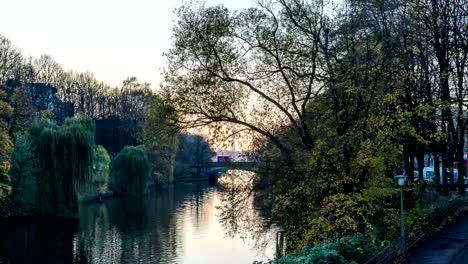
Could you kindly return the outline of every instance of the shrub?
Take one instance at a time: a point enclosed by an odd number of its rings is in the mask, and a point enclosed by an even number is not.
[[[457,194],[452,194],[448,197],[439,197],[437,201],[431,202],[427,202],[423,199],[419,200],[417,206],[405,214],[405,225],[408,230],[416,230],[422,228],[429,228],[434,227],[438,225],[448,216],[452,215],[459,208],[463,205],[464,201],[463,197],[462,197]]]
[[[305,247],[299,251],[291,254],[283,258],[272,261],[275,264],[285,264],[300,263],[311,264],[334,263],[340,264],[349,263],[363,263],[366,259],[373,251],[369,246],[367,238],[364,235],[356,234],[320,244],[314,247]]]

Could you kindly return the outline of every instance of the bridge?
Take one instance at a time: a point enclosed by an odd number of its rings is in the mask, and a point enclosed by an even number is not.
[[[235,169],[239,170],[256,171],[258,163],[256,162],[209,162],[204,164],[200,167],[204,168],[208,168],[209,170],[210,171],[214,169],[222,169],[220,168],[227,169]]]
[[[242,170],[256,172],[258,163],[256,162],[210,162],[199,165],[196,165],[191,168],[196,169],[197,178],[199,178],[210,181],[215,181],[228,170]],[[204,174],[206,176],[200,176]]]

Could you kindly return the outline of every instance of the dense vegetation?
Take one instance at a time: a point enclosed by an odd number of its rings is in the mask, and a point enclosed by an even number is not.
[[[203,137],[179,132],[204,127],[219,142],[228,137],[223,132],[231,125],[238,126],[243,134],[252,137],[252,147],[259,159],[258,171],[247,194],[253,194],[257,205],[266,209],[269,222],[261,230],[274,226],[286,232],[288,252],[299,251],[277,263],[304,261],[312,263],[329,262],[360,262],[370,250],[398,237],[398,192],[393,176],[404,173],[409,177],[405,195],[408,229],[438,218],[430,205],[447,214],[441,201],[449,200],[447,208],[453,210],[462,198],[449,196],[450,190],[465,194],[464,182],[452,176],[456,167],[460,178],[467,174],[464,157],[467,124],[468,3],[463,0],[421,0],[399,1],[350,0],[329,3],[319,0],[266,0],[238,12],[222,6],[206,7],[200,2],[184,5],[178,9],[171,49],[165,54],[168,62],[161,91],[156,93],[133,77],[126,79],[120,88],[113,88],[95,79],[91,73],[66,72],[49,55],[27,60],[5,37],[0,36],[0,201],[8,197],[43,214],[76,212],[78,193],[89,180],[102,187],[109,181],[117,192],[138,196],[146,193],[148,182],[166,183],[193,173],[199,176],[200,170],[214,153]],[[231,199],[237,203],[226,207],[223,215],[234,216],[243,213],[241,200]],[[430,184],[416,180],[415,175],[422,177],[425,166],[433,166],[435,175]],[[363,251],[349,253],[357,247]]]
[[[271,263],[285,264],[294,263],[364,263],[383,246],[391,242],[385,239],[393,239],[399,228],[398,224],[393,224],[386,228],[388,233],[384,234],[380,234],[380,238],[370,235],[366,236],[361,234],[347,236],[337,239],[320,243],[313,247],[306,246],[300,250],[285,257],[268,262]],[[409,234],[408,238],[412,239],[419,231],[424,230],[429,233],[433,230],[439,229],[442,222],[447,216],[452,217],[456,214],[458,209],[466,203],[466,199],[457,195],[452,195],[448,197],[442,197],[436,200],[420,199],[418,205],[407,213],[408,215],[405,220],[406,228]],[[376,238],[381,245],[374,243]]]
[[[173,107],[163,101],[161,96],[152,91],[148,83],[139,83],[135,77],[130,77],[123,81],[122,86],[113,88],[95,79],[91,72],[79,73],[72,71],[66,71],[47,54],[36,58],[25,58],[6,37],[0,35],[0,209],[1,217],[6,217],[12,214],[21,215],[76,215],[79,199],[90,199],[100,193],[111,191],[109,183],[114,183],[115,190],[134,195],[140,195],[146,192],[146,187],[149,182],[165,183],[173,181],[176,155],[181,149],[190,148],[183,142],[179,144],[179,126],[173,122],[175,114]],[[186,164],[189,169],[183,173],[191,174],[191,164]]]
[[[92,176],[92,170],[95,147],[94,139],[95,129],[94,121],[88,117],[78,115],[71,118],[67,118],[63,126],[58,126],[45,118],[34,123],[26,134],[17,136],[17,143],[13,152],[12,159],[13,166],[11,172],[13,180],[13,199],[19,212],[30,214],[72,216],[78,213],[78,193],[83,191]]]
[[[173,116],[175,115],[173,107],[164,103],[160,97],[154,97],[151,102],[145,114],[144,139],[144,143],[149,153],[152,163],[152,178],[159,183],[173,182],[174,176],[175,156],[179,144],[177,137],[177,133],[178,128],[176,123],[173,123]]]
[[[173,44],[167,54],[168,62],[163,97],[174,106],[180,127],[210,126],[214,128],[234,123],[253,135],[262,161],[253,189],[258,201],[268,209],[272,224],[282,227],[287,234],[288,252],[328,240],[356,233],[369,235],[374,244],[380,244],[380,239],[395,239],[399,234],[392,228],[398,225],[397,218],[398,191],[395,187],[394,176],[406,172],[409,184],[406,193],[406,209],[413,210],[424,199],[415,186],[415,170],[422,177],[424,167],[432,160],[435,174],[433,187],[444,195],[455,189],[464,194],[463,180],[454,182],[453,169],[458,168],[458,175],[466,175],[463,159],[467,121],[466,114],[468,45],[467,2],[458,0],[444,1],[364,1],[352,0],[339,2],[279,0],[275,1],[260,1],[256,6],[236,12],[223,6],[207,7],[199,3],[184,5],[177,10],[178,19],[173,30]]]
[[[121,193],[137,196],[144,195],[147,190],[147,185],[151,175],[151,166],[146,149],[142,146],[127,146],[116,156],[112,163],[111,169],[112,179],[112,184],[114,189]]]
[[[8,117],[12,110],[10,105],[5,101],[6,97],[4,92],[0,90],[0,206],[2,200],[11,193],[11,187],[9,184],[11,178],[8,172],[10,165],[8,154],[12,146],[12,142],[8,135],[7,124],[4,120]]]
[[[319,245],[315,247],[305,247],[300,251],[273,262],[279,264],[306,263],[310,264],[317,263],[334,263],[338,264],[355,263],[364,263],[372,252],[373,251],[369,247],[367,238],[362,235],[354,235],[345,237]]]
[[[179,147],[176,154],[176,158],[175,177],[180,178],[191,176],[193,172],[193,167],[197,168],[196,169],[194,177],[201,177],[204,172],[201,170],[205,167],[206,163],[210,162],[212,157],[214,156],[214,152],[212,151],[211,147],[208,143],[202,136],[183,133],[178,135]]]

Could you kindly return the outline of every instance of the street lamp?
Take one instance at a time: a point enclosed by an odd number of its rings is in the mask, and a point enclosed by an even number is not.
[[[401,206],[400,219],[401,233],[401,237],[400,246],[401,254],[404,254],[405,250],[405,244],[404,217],[404,208],[403,201],[404,197],[403,192],[403,188],[404,188],[407,176],[401,175],[394,176],[397,180],[400,187]]]

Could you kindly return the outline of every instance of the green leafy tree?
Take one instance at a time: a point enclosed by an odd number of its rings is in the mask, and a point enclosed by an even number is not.
[[[107,185],[109,181],[110,167],[111,159],[106,149],[102,146],[98,145],[94,153],[93,168],[93,177],[92,184],[98,189],[93,191],[103,192],[107,189]]]
[[[171,105],[166,104],[160,96],[153,96],[150,102],[147,110],[145,114],[144,144],[149,153],[152,166],[152,178],[156,181],[162,183],[172,181],[174,177],[175,161],[178,144],[177,131],[178,131],[176,123],[173,121],[176,119],[174,109]]]
[[[269,215],[274,223],[282,226],[288,235],[288,250],[294,250],[308,244],[354,232],[364,232],[368,223],[375,224],[375,215],[382,216],[382,211],[388,207],[383,201],[396,198],[389,181],[384,181],[388,186],[370,185],[374,178],[391,179],[401,167],[404,151],[429,142],[421,133],[428,131],[414,124],[422,121],[424,107],[416,108],[408,107],[407,93],[409,87],[407,61],[413,58],[401,52],[401,24],[405,18],[399,16],[402,12],[400,4],[379,4],[375,2],[351,1],[340,10],[340,18],[328,15],[323,1],[281,1],[261,1],[257,6],[234,13],[223,6],[206,7],[202,4],[185,5],[178,9],[178,21],[174,28],[174,43],[167,55],[169,63],[162,95],[175,107],[181,127],[221,126],[227,123],[235,123],[263,138],[267,142],[255,185],[255,189],[271,211]],[[365,215],[360,207],[382,207]],[[375,197],[379,191],[386,196]],[[386,19],[387,15],[397,20]]]
[[[89,117],[82,115],[77,115],[66,119],[63,126],[59,126],[47,119],[41,119],[33,123],[27,134],[23,136],[18,136],[19,143],[13,153],[13,162],[12,171],[15,180],[15,184],[18,188],[13,200],[27,203],[26,212],[40,215],[77,216],[79,208],[78,194],[85,191],[85,187],[91,180],[95,145],[94,140],[95,128],[94,121]]]
[[[39,160],[35,155],[35,150],[28,133],[23,134],[18,132],[15,136],[15,145],[11,155],[11,161],[12,165],[10,169],[10,175],[12,176],[13,186],[13,195],[15,207],[15,213],[21,215],[34,215],[37,211],[37,198],[39,181],[37,181],[39,165]]]
[[[202,170],[211,159],[215,153],[212,150],[210,145],[207,141],[203,136],[186,133],[180,133],[179,136],[179,146],[177,151],[176,160],[176,164],[175,175],[179,178],[192,176],[192,172],[195,167],[196,170],[196,177],[201,177]]]
[[[199,4],[183,6],[177,10],[178,20],[173,30],[174,44],[166,55],[169,61],[165,77],[164,95],[174,106],[179,116],[178,124],[184,128],[204,126],[212,126],[216,128],[222,124],[233,123],[241,126],[245,129],[269,139],[280,151],[284,159],[293,164],[296,160],[294,156],[296,151],[275,135],[275,131],[282,126],[289,126],[299,142],[301,148],[298,155],[302,155],[302,150],[310,150],[314,144],[314,138],[309,125],[306,121],[308,117],[307,107],[320,92],[323,81],[319,67],[322,63],[323,51],[329,48],[329,44],[319,32],[327,32],[329,26],[323,14],[323,3],[318,0],[307,6],[307,17],[292,18],[290,14],[305,14],[296,6],[298,1],[277,1],[279,2],[261,4],[256,8],[250,8],[238,13],[229,10],[223,6],[209,7]],[[309,18],[306,31],[301,27]]]
[[[8,128],[7,124],[5,120],[10,116],[12,109],[10,105],[6,101],[6,94],[4,91],[0,91],[0,205],[4,198],[11,193],[11,179],[8,173],[10,166],[10,156],[9,158],[10,151],[13,145],[8,134]]]
[[[111,169],[111,175],[112,188],[116,191],[126,195],[139,196],[146,194],[148,185],[151,175],[151,164],[148,157],[148,154],[144,146],[127,146],[116,156],[112,162]]]

